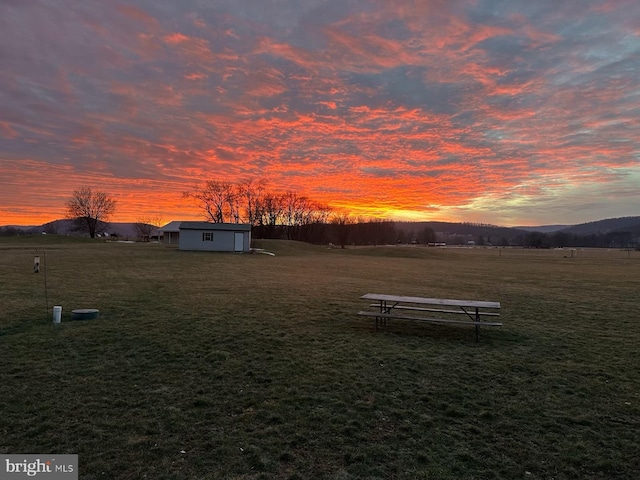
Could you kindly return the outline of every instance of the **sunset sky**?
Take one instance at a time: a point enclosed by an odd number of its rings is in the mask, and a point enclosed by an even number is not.
[[[72,191],[86,185],[112,194],[119,204],[113,221],[135,221],[144,216],[158,216],[167,221],[203,218],[195,203],[181,195],[207,180],[267,179],[270,191],[295,192],[354,214],[405,220],[473,221],[501,225],[574,224],[612,217],[640,215],[640,2],[636,0],[167,0],[0,0],[0,224],[34,225],[61,218]]]

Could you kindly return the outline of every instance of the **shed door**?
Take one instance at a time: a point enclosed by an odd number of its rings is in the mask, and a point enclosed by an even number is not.
[[[245,251],[244,250],[244,235],[245,234],[236,232],[234,236],[234,251],[239,252]]]

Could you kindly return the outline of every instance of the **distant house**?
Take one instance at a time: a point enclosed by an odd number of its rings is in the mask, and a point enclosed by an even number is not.
[[[179,234],[178,245],[180,250],[216,251],[229,252],[248,252],[250,249],[251,237],[251,225],[247,224],[218,223],[202,222],[183,221],[179,223]],[[167,234],[165,230],[165,237]]]
[[[157,229],[159,238],[163,243],[167,244],[178,245],[179,241],[179,229],[182,222],[180,221],[173,221]]]

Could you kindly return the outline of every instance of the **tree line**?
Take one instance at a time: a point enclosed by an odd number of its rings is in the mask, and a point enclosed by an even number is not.
[[[486,224],[451,224],[434,222],[434,226],[442,224],[448,230],[456,230],[466,226],[472,230],[480,228],[484,231],[476,236],[460,232],[436,233],[433,228],[427,226],[418,231],[411,231],[390,220],[355,217],[347,213],[336,211],[329,206],[312,200],[293,191],[281,193],[269,191],[265,180],[248,179],[237,183],[227,181],[211,180],[183,196],[197,201],[207,221],[218,223],[247,223],[251,225],[253,238],[281,238],[319,244],[334,243],[343,247],[348,244],[375,245],[402,243],[426,244],[440,242],[459,245],[473,243],[480,246],[519,246],[529,248],[596,247],[621,248],[639,248],[640,225],[621,231],[583,235],[559,231],[549,234],[538,232],[518,233],[507,238],[505,234],[509,229]],[[66,204],[66,218],[74,221],[75,230],[89,234],[93,239],[100,230],[106,229],[108,219],[115,211],[117,204],[114,198],[105,192],[92,190],[89,186],[74,191]],[[134,224],[139,238],[148,240],[153,230],[160,225],[160,217],[145,216]],[[34,233],[19,227],[0,227],[0,236],[11,236]],[[55,230],[55,221],[48,228]]]
[[[395,243],[395,228],[393,222],[385,220],[356,218],[346,213],[337,212],[329,206],[292,191],[281,193],[269,191],[265,180],[248,179],[238,183],[216,180],[207,181],[204,185],[184,194],[185,197],[196,200],[205,214],[206,220],[215,223],[249,223],[252,227],[253,238],[282,238],[320,244],[335,242],[343,247],[348,243]]]
[[[330,207],[290,191],[280,194],[266,190],[266,181],[249,179],[236,183],[227,181],[211,180],[190,192],[185,192],[183,196],[196,200],[203,211],[207,221],[215,223],[246,223],[268,235],[272,235],[278,226],[287,227],[286,232],[292,232],[301,226],[327,222],[332,211]]]
[[[627,231],[615,231],[603,233],[595,233],[582,235],[578,234],[559,231],[550,234],[538,232],[531,232],[516,236],[513,240],[515,244],[530,248],[557,248],[574,247],[597,248],[629,248],[640,249],[640,244],[637,239],[640,239],[640,229],[636,231],[631,230]]]

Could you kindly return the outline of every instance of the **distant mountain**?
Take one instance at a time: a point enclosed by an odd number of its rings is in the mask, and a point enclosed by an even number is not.
[[[513,227],[514,229],[527,231],[530,232],[551,233],[567,229],[573,226],[571,225],[544,225],[540,226],[523,226]]]
[[[74,229],[74,224],[73,220],[63,219],[58,219],[39,226],[27,226],[9,225],[1,227],[3,229],[10,229],[18,231],[28,234],[38,234],[42,233],[64,235],[73,235],[78,233]],[[106,227],[98,233],[107,233],[109,236],[114,235],[123,238],[136,238],[138,235],[134,223],[109,222]]]
[[[136,238],[138,235],[135,227],[135,223],[108,222],[106,228],[96,231],[101,234],[105,233],[125,238]],[[42,225],[42,231],[48,233],[67,234],[74,234],[74,221],[65,219],[63,220],[58,220]]]
[[[640,232],[640,216],[635,216],[631,217],[624,217],[607,219],[591,222],[571,226],[561,230],[563,233],[567,233],[579,235],[604,234],[623,231],[634,232]]]
[[[415,231],[426,228],[431,228],[436,232],[445,232],[450,234],[465,235],[504,236],[508,238],[521,234],[525,234],[533,232],[552,234],[558,232],[580,235],[605,234],[613,232],[625,231],[636,232],[640,230],[640,216],[607,219],[575,225],[552,225],[504,227],[486,224],[470,223],[426,222],[395,222],[399,228],[406,231]]]
[[[42,228],[39,226],[31,225],[27,226],[21,225],[7,225],[3,226],[0,226],[0,228],[18,229],[22,230],[26,230],[37,229]]]

